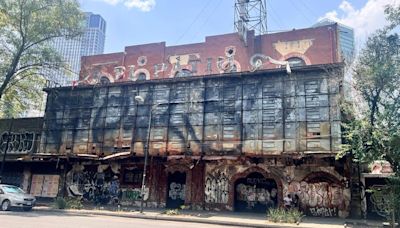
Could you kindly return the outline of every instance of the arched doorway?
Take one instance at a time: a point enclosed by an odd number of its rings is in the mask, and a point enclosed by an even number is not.
[[[252,172],[247,177],[238,179],[235,183],[235,188],[234,207],[235,211],[250,212],[257,212],[264,213],[270,208],[274,208],[278,206],[278,189],[277,184],[274,179],[269,178],[265,178],[261,173],[257,172]]]
[[[174,171],[176,172],[170,173],[168,175],[168,185],[167,198],[166,207],[169,208],[178,208],[183,205],[184,205],[185,200],[186,174],[185,172]]]

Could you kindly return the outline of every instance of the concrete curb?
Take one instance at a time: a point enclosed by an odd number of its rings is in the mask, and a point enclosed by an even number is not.
[[[188,217],[161,215],[137,214],[126,212],[122,212],[98,211],[74,210],[64,210],[49,208],[34,208],[34,211],[45,211],[55,213],[61,213],[75,215],[89,215],[106,216],[110,216],[128,218],[146,219],[167,221],[171,221],[186,222],[207,224],[211,224],[229,226],[249,227],[262,228],[268,227],[275,228],[279,228],[286,227],[291,228],[298,227],[307,228],[307,226],[302,226],[286,224],[281,224],[277,225],[271,224],[264,224],[244,222],[234,222],[217,220],[204,218]]]

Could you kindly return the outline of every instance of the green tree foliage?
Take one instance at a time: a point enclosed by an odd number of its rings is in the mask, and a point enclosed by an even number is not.
[[[346,130],[345,137],[348,144],[344,151],[351,151],[355,158],[363,162],[370,162],[374,160],[384,159],[391,163],[395,171],[400,171],[400,93],[400,40],[399,35],[393,31],[400,23],[399,17],[400,6],[396,8],[388,6],[385,11],[390,21],[390,25],[379,30],[376,33],[369,37],[364,48],[360,53],[359,57],[355,65],[353,76],[356,94],[360,96],[363,103],[359,103],[352,106],[343,106],[345,113],[350,113],[349,118],[345,125]],[[358,116],[353,114],[356,108],[359,112]]]
[[[0,0],[0,102],[1,116],[12,116],[19,112],[31,107],[27,106],[38,104],[41,98],[41,89],[43,88],[45,81],[42,73],[49,69],[61,69],[65,68],[65,64],[58,53],[50,46],[51,41],[59,37],[74,37],[82,33],[83,23],[83,15],[76,0]]]
[[[395,214],[399,220],[400,212],[400,123],[400,40],[399,36],[396,32],[400,24],[400,5],[398,6],[387,6],[385,10],[389,25],[377,31],[369,37],[363,50],[361,51],[354,68],[353,76],[355,92],[360,97],[355,104],[346,104],[342,106],[343,110],[347,117],[344,122],[345,131],[344,136],[346,143],[342,155],[346,153],[351,152],[356,160],[363,163],[369,163],[375,160],[386,160],[390,162],[395,173],[388,181],[387,195],[392,203],[388,205],[387,216],[394,225]]]

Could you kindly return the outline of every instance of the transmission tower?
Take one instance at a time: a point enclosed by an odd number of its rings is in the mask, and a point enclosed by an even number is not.
[[[247,31],[251,30],[255,30],[255,35],[261,35],[267,33],[267,19],[266,4],[265,0],[235,0],[234,26],[236,31],[237,31],[247,46]]]

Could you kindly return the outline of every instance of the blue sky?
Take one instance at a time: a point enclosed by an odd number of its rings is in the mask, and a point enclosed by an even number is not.
[[[229,33],[233,32],[234,12],[234,0],[80,0],[82,9],[88,11],[102,15],[107,22],[107,29],[105,49],[105,53],[118,52],[123,51],[125,46],[147,43],[166,41],[167,46],[190,43],[203,42],[205,36]],[[356,35],[356,41],[359,47],[364,41],[366,36],[385,24],[383,9],[385,4],[399,4],[400,0],[267,0],[268,31],[277,31],[308,27],[323,18],[329,18],[345,24],[354,28]]]

